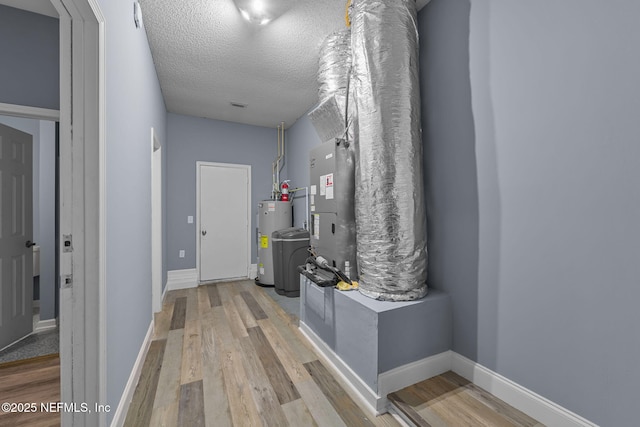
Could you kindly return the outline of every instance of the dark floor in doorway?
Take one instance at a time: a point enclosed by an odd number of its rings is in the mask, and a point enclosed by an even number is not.
[[[8,362],[36,357],[51,354],[59,353],[59,332],[58,328],[48,330],[39,332],[30,335],[7,349],[0,351],[0,363],[4,363]]]

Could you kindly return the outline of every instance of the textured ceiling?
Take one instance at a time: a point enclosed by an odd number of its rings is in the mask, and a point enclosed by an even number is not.
[[[168,112],[262,126],[275,127],[284,121],[288,127],[317,102],[317,87],[316,78],[319,49],[323,41],[330,33],[345,28],[344,20],[346,0],[296,0],[290,9],[278,18],[263,26],[252,24],[242,18],[233,0],[140,0],[143,19]],[[232,107],[231,102],[245,104],[246,108]],[[429,0],[418,0],[418,8],[423,7]]]
[[[316,78],[319,49],[324,39],[331,33],[345,28],[344,16],[346,0],[263,0],[291,4],[291,8],[278,18],[264,26],[251,24],[242,18],[233,0],[139,0],[142,6],[143,20],[168,112],[276,128],[283,120],[288,127],[309,109],[317,103],[317,85]],[[0,4],[57,17],[57,13],[48,0],[0,0]],[[430,0],[416,0],[418,11]],[[233,107],[230,102],[244,104],[246,108]]]

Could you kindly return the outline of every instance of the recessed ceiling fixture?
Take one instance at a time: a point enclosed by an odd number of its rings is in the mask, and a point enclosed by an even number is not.
[[[265,25],[285,13],[295,2],[295,0],[234,0],[235,3],[243,18],[252,23],[261,25]]]

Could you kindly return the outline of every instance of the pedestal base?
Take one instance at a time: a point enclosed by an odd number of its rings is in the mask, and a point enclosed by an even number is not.
[[[401,372],[403,367],[417,366],[423,361],[449,351],[451,347],[452,331],[451,301],[449,296],[443,292],[431,289],[426,297],[416,301],[392,302],[374,300],[354,291],[342,292],[332,288],[321,288],[301,275],[300,321],[302,330],[313,334],[312,340],[321,340],[318,346],[322,352],[332,351],[338,359],[381,400],[391,391],[386,385],[380,385],[380,378],[389,377],[388,372]],[[405,380],[396,378],[391,381],[396,390],[425,379],[410,376]]]

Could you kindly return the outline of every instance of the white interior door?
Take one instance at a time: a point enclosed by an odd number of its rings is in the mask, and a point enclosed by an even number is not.
[[[33,266],[32,237],[33,231],[32,168],[32,136],[7,126],[0,124],[0,349],[1,349],[31,333],[33,326],[32,300],[33,286]]]
[[[199,278],[201,282],[214,280],[247,277],[249,265],[250,247],[250,166],[224,164],[198,163],[199,197],[198,227],[199,247]]]

